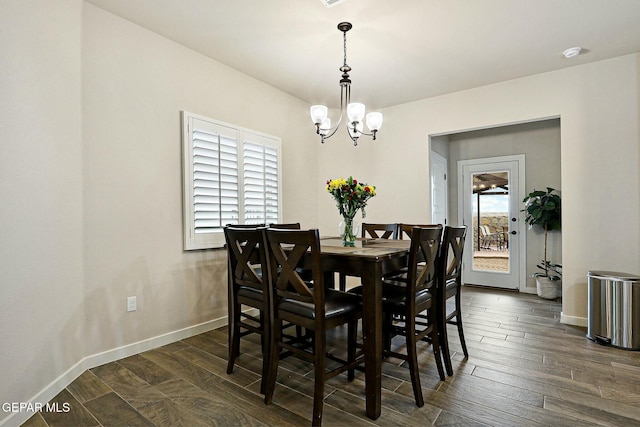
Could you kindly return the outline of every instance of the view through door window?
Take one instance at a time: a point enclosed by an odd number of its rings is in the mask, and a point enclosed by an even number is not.
[[[472,212],[473,228],[473,245],[474,249],[473,264],[473,270],[509,273],[509,241],[508,237],[509,223],[509,174],[505,171],[496,172],[473,174]]]

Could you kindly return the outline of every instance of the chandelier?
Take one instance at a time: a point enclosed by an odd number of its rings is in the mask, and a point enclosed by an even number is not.
[[[365,105],[361,103],[354,103],[350,102],[350,90],[351,82],[349,74],[351,67],[347,64],[346,43],[346,33],[352,28],[352,24],[348,22],[340,22],[337,27],[343,34],[344,56],[344,63],[339,69],[342,73],[342,77],[340,81],[341,93],[340,116],[336,124],[332,127],[331,120],[328,116],[328,107],[323,105],[314,105],[310,107],[310,112],[311,118],[316,128],[316,132],[321,138],[322,143],[334,135],[342,121],[345,110],[348,120],[346,124],[349,136],[356,147],[359,136],[364,135],[371,136],[375,141],[377,132],[381,127],[383,119],[382,113],[376,112],[371,112],[365,115]],[[363,121],[366,118],[367,127],[371,133],[364,132]]]

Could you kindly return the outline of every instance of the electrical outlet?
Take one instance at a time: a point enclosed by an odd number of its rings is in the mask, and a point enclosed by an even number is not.
[[[132,297],[127,297],[127,312],[129,312],[136,311],[137,307],[137,305],[136,296],[130,296]]]

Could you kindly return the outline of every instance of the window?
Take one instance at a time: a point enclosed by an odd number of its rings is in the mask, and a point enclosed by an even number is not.
[[[182,112],[183,136],[184,249],[189,250],[222,247],[224,243],[223,227],[228,224],[254,224],[280,222],[280,139],[189,113]]]

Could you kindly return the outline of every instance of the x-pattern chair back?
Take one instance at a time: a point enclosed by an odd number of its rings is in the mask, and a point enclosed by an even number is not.
[[[459,227],[452,227],[446,226],[444,233],[442,246],[437,268],[438,272],[438,297],[439,301],[438,310],[440,342],[446,371],[449,376],[453,375],[453,369],[451,361],[446,324],[452,324],[457,326],[460,342],[464,356],[469,357],[464,337],[461,308],[461,282],[463,249],[467,230],[465,226]],[[447,304],[448,299],[453,299],[455,305],[452,309]]]
[[[466,227],[447,227],[445,230],[442,247],[443,262],[442,267],[446,265],[446,269],[444,273],[444,282],[453,279],[457,280],[461,278],[462,268],[462,260],[466,231]]]
[[[430,288],[433,284],[436,270],[436,261],[439,250],[442,233],[442,227],[424,228],[413,228],[413,233],[409,255],[408,286],[409,295],[418,293]]]
[[[400,223],[398,226],[398,238],[402,240],[406,237],[411,239],[414,227],[426,228],[439,227],[443,226],[440,224],[428,224],[424,225],[414,224],[409,224]]]
[[[390,224],[379,224],[363,223],[362,228],[362,237],[365,238],[367,237],[385,239],[397,239],[398,231],[398,224],[394,223]],[[380,232],[382,234],[377,234]]]
[[[310,255],[312,264],[318,264],[312,271],[316,273],[320,270],[320,248],[318,230],[307,230],[303,231],[297,230],[269,229],[267,233],[270,250],[272,254],[272,270],[274,274],[274,297],[291,299],[310,303],[317,302],[318,298],[322,299],[324,295],[317,295],[323,290],[322,275],[315,274],[312,287],[301,278],[299,273],[306,264],[305,258]]]
[[[234,286],[248,286],[259,290],[263,290],[263,276],[261,268],[267,266],[266,249],[263,245],[264,238],[262,234],[265,230],[259,230],[244,228],[236,229],[231,227],[226,230],[230,257],[230,268]]]

